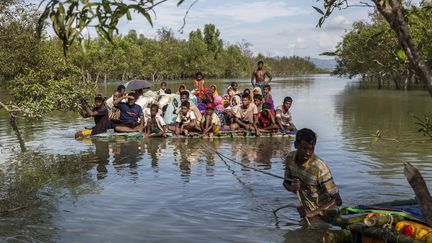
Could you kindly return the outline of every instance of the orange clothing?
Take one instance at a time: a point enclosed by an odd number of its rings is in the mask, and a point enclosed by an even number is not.
[[[195,80],[193,81],[194,85],[194,89],[195,88],[199,91],[203,91],[205,88],[205,81],[203,80],[199,81]]]

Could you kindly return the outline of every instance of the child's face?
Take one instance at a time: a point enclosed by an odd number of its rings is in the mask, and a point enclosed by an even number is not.
[[[231,97],[235,95],[234,92],[233,88],[232,90],[231,88],[228,92],[228,95]]]
[[[135,105],[135,103],[136,101],[134,97],[130,97],[129,99],[128,97],[128,103],[130,106]]]
[[[236,91],[238,89],[238,85],[236,84],[231,87]]]
[[[236,99],[232,99],[232,104],[233,106],[237,106],[238,105]]]
[[[247,107],[250,103],[250,99],[246,98],[243,98],[242,101],[244,106]]]
[[[213,113],[213,109],[206,109],[206,115],[212,115]]]
[[[256,99],[255,98],[254,102],[256,106],[260,106],[262,104],[262,100]]]
[[[262,113],[265,117],[269,115],[269,113],[268,109],[264,109],[262,112]]]
[[[203,79],[202,75],[197,75],[196,78],[197,81],[201,81]]]
[[[103,105],[103,101],[99,100],[95,100],[95,107],[99,108]]]
[[[121,93],[117,91],[113,93],[113,99],[115,99],[119,98],[121,94],[119,94]]]
[[[259,94],[261,93],[257,90],[254,90],[253,93],[253,95]]]
[[[158,112],[158,108],[152,107],[150,111],[151,112],[151,116],[154,117],[156,116]]]
[[[182,106],[181,109],[181,111],[183,115],[187,115],[187,114],[189,110],[189,108],[185,106]]]
[[[298,159],[301,161],[305,161],[309,160],[312,156],[314,152],[315,145],[309,144],[308,142],[304,141],[300,141],[298,144],[296,141],[295,145],[297,152]]]
[[[188,97],[186,95],[183,95],[180,97],[180,101],[183,102],[188,101]]]
[[[292,105],[292,102],[284,102],[284,106],[286,110],[290,109]]]
[[[166,90],[167,87],[166,84],[162,84],[161,87],[162,90]]]
[[[265,89],[264,87],[264,91],[267,95],[270,91],[270,89],[266,87]]]
[[[213,94],[216,90],[215,86],[210,86],[210,89]]]

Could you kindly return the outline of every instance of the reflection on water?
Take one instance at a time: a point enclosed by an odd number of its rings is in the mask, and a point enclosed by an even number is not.
[[[283,176],[283,158],[292,150],[293,142],[286,138],[187,139],[174,138],[166,139],[158,138],[132,141],[118,140],[113,141],[97,140],[77,141],[73,139],[74,132],[90,124],[92,120],[84,120],[73,114],[54,114],[42,121],[23,121],[19,123],[28,152],[20,153],[19,145],[4,113],[0,113],[0,211],[23,206],[20,210],[0,216],[0,241],[28,241],[115,242],[120,241],[179,242],[318,242],[322,232],[301,229],[295,207],[298,203],[295,196],[285,191],[279,180],[221,159],[213,150],[248,166],[265,170]],[[412,198],[413,194],[402,174],[402,161],[409,161],[418,166],[429,181],[432,177],[432,143],[419,143],[421,138],[408,112],[419,114],[430,113],[432,99],[424,92],[410,92],[359,90],[348,80],[321,75],[287,80],[274,80],[272,95],[278,105],[287,94],[294,98],[293,114],[297,127],[309,127],[318,132],[317,154],[328,163],[340,188],[345,204],[373,203],[390,200]],[[370,135],[378,129],[383,129],[385,137],[398,137],[404,143],[382,142],[370,147]],[[271,211],[286,204],[292,206],[280,211],[277,219]],[[216,82],[221,94],[230,80]],[[247,87],[249,81],[243,80],[240,87]],[[115,89],[114,84],[105,90]]]

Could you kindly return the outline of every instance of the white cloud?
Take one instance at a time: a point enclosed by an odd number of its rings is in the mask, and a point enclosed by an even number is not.
[[[324,29],[335,30],[344,30],[350,28],[352,24],[352,22],[342,15],[337,16],[332,18],[331,16],[327,23],[324,23],[323,27]]]
[[[311,10],[289,5],[282,1],[259,1],[255,2],[249,2],[238,4],[239,3],[234,3],[222,5],[214,8],[206,9],[201,11],[197,11],[194,17],[202,18],[205,17],[214,17],[212,16],[225,17],[230,18],[234,20],[249,23],[255,23],[264,21],[270,19],[280,17],[286,17],[303,15],[307,14],[311,12]]]

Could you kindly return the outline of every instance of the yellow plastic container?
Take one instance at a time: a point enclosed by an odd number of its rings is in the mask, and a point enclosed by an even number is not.
[[[431,239],[432,235],[432,228],[425,225],[421,224],[411,221],[403,220],[405,221],[401,221],[396,224],[395,229],[400,233],[405,226],[405,229],[411,229],[407,231],[411,231],[413,233],[410,236],[416,239],[421,240],[428,240],[427,242]],[[407,228],[410,227],[412,228]]]

